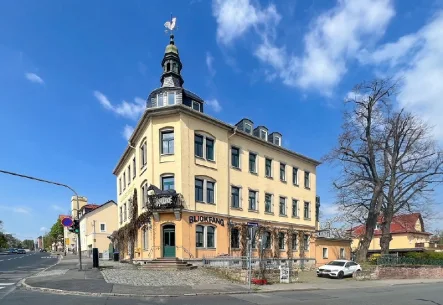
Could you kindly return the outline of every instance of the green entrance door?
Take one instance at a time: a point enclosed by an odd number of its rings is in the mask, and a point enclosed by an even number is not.
[[[175,240],[175,226],[173,225],[167,225],[163,227],[163,257],[175,257],[176,255]]]

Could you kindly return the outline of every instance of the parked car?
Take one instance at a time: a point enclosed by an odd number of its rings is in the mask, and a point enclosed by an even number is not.
[[[23,249],[18,249],[17,252],[17,254],[26,254],[26,251]]]
[[[47,250],[45,249],[40,249],[39,252],[47,252]]]
[[[353,261],[347,260],[335,260],[330,262],[325,265],[321,266],[317,269],[317,277],[327,276],[340,279],[346,276],[352,276],[356,272],[362,270],[361,266]]]
[[[8,254],[17,254],[17,249],[15,248],[11,248],[8,250]]]

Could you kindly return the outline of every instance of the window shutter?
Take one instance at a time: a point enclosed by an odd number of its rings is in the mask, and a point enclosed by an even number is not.
[[[311,203],[308,204],[308,208],[309,216],[308,214],[310,220],[311,218]]]
[[[243,191],[243,188],[240,187],[239,190],[239,208],[242,208],[243,204],[242,206],[243,197],[242,195]]]

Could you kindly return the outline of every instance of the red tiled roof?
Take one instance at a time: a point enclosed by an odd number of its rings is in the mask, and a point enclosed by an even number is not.
[[[99,207],[100,207],[100,205],[92,204],[88,204],[83,207],[84,208],[91,209],[93,210]]]
[[[424,231],[423,220],[420,213],[413,213],[411,214],[406,214],[395,216],[394,217],[391,223],[390,229],[390,233],[394,234],[405,233],[418,233],[432,235]],[[365,225],[361,225],[351,229],[352,235],[357,236],[362,236],[365,232]],[[415,227],[417,221],[420,221],[421,223],[422,230],[417,230]],[[376,229],[374,232],[374,236],[378,236],[381,235],[381,230]],[[377,221],[378,224],[381,224],[383,220],[383,216],[380,216]]]
[[[71,216],[69,215],[59,215],[59,217],[60,221],[64,219],[65,218],[71,218]]]

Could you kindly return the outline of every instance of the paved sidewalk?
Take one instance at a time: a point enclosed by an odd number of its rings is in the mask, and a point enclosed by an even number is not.
[[[357,281],[350,279],[339,280],[329,279],[321,279],[317,281],[309,281],[307,276],[304,282],[285,284],[277,284],[261,286],[253,286],[250,291],[247,286],[229,282],[211,275],[209,270],[201,268],[195,270],[177,271],[165,271],[139,270],[137,266],[108,261],[100,261],[102,271],[92,268],[92,261],[89,257],[83,259],[83,270],[78,272],[78,258],[67,255],[58,264],[34,276],[27,278],[23,283],[24,288],[62,294],[117,296],[174,296],[220,294],[237,294],[261,292],[323,290],[328,289],[352,289],[374,287],[385,287],[395,285],[406,285],[443,282],[443,279],[437,280],[391,280]]]

